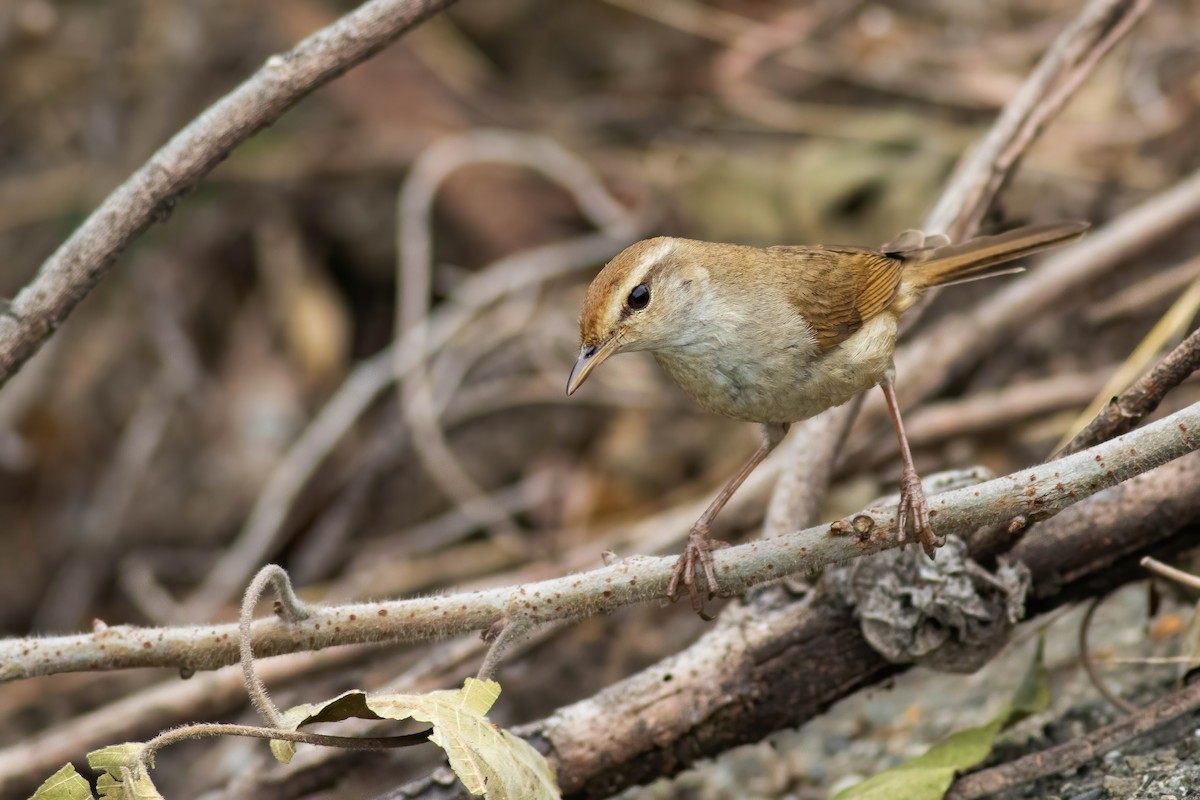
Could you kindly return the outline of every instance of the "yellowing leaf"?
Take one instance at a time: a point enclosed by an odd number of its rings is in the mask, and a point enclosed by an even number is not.
[[[97,788],[103,800],[164,800],[151,781],[141,760],[146,744],[133,742],[108,747],[88,753],[88,763],[94,769],[104,771],[97,781]]]
[[[94,800],[89,783],[77,772],[72,764],[68,763],[41,784],[30,800]]]
[[[433,724],[430,740],[445,750],[451,767],[473,795],[485,795],[490,800],[552,800],[560,797],[553,771],[546,759],[526,741],[491,724],[485,716],[500,694],[499,683],[468,678],[462,689],[437,691],[425,694],[388,694],[370,695],[360,692],[348,692],[326,703],[300,706],[285,713],[283,727],[294,729],[308,723],[341,720],[353,717],[400,720],[410,719]],[[286,764],[296,748],[289,743],[272,741],[272,751]]]
[[[907,800],[941,800],[957,774],[983,761],[991,752],[997,736],[1002,730],[1031,715],[1046,710],[1050,701],[1049,679],[1043,662],[1043,642],[1039,639],[1033,662],[1012,699],[996,717],[985,725],[953,734],[932,747],[925,753],[898,766],[880,773],[839,793],[834,800],[893,800],[898,797]]]

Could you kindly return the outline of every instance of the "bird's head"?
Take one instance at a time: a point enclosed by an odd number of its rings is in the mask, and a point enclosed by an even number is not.
[[[695,338],[695,329],[704,323],[697,312],[699,299],[706,293],[710,274],[703,262],[702,242],[658,236],[636,243],[615,256],[597,275],[589,287],[582,308],[580,323],[581,351],[567,383],[567,395],[574,393],[596,367],[618,352],[649,351],[684,345]]]

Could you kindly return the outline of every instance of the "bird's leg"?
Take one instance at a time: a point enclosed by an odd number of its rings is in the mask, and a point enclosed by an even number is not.
[[[934,557],[936,548],[944,544],[945,538],[936,536],[931,526],[924,491],[914,463],[902,421],[894,386],[894,378],[890,371],[879,384],[884,393],[888,409],[898,438],[903,464],[897,523],[899,541],[905,541],[908,517],[911,513],[914,530],[924,551],[930,558]]]
[[[689,531],[687,546],[677,561],[668,589],[668,597],[673,602],[677,599],[680,583],[686,586],[694,609],[703,619],[712,620],[704,611],[704,599],[701,595],[697,583],[697,571],[702,571],[703,578],[707,586],[708,598],[714,597],[719,588],[712,557],[712,549],[725,546],[725,543],[712,540],[709,533],[711,523],[750,474],[775,448],[787,433],[789,425],[785,423],[769,423],[763,425],[763,442],[735,476],[729,480]]]

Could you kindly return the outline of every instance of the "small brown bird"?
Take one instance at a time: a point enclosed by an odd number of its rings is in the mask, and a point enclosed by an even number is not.
[[[591,283],[584,301],[580,323],[581,352],[568,380],[567,393],[572,395],[594,369],[617,352],[650,351],[666,374],[706,411],[763,425],[763,443],[696,521],[670,582],[669,595],[674,601],[681,583],[687,586],[694,607],[702,613],[703,603],[696,586],[696,569],[701,569],[711,599],[718,587],[711,554],[710,524],[740,485],[781,441],[792,423],[815,416],[877,383],[883,390],[900,445],[903,464],[898,523],[904,537],[907,518],[929,557],[940,543],[930,526],[922,485],[911,456],[895,396],[893,359],[900,316],[930,288],[1018,271],[1005,263],[1079,238],[1088,227],[1086,222],[1027,226],[1002,234],[950,245],[946,237],[907,231],[879,250],[842,246],[781,246],[764,248],[663,237],[637,242],[613,258]]]

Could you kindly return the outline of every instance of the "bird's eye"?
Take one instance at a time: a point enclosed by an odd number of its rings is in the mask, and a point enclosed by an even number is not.
[[[634,287],[627,299],[627,306],[633,310],[642,310],[647,306],[650,300],[650,292],[649,287],[644,282]]]

